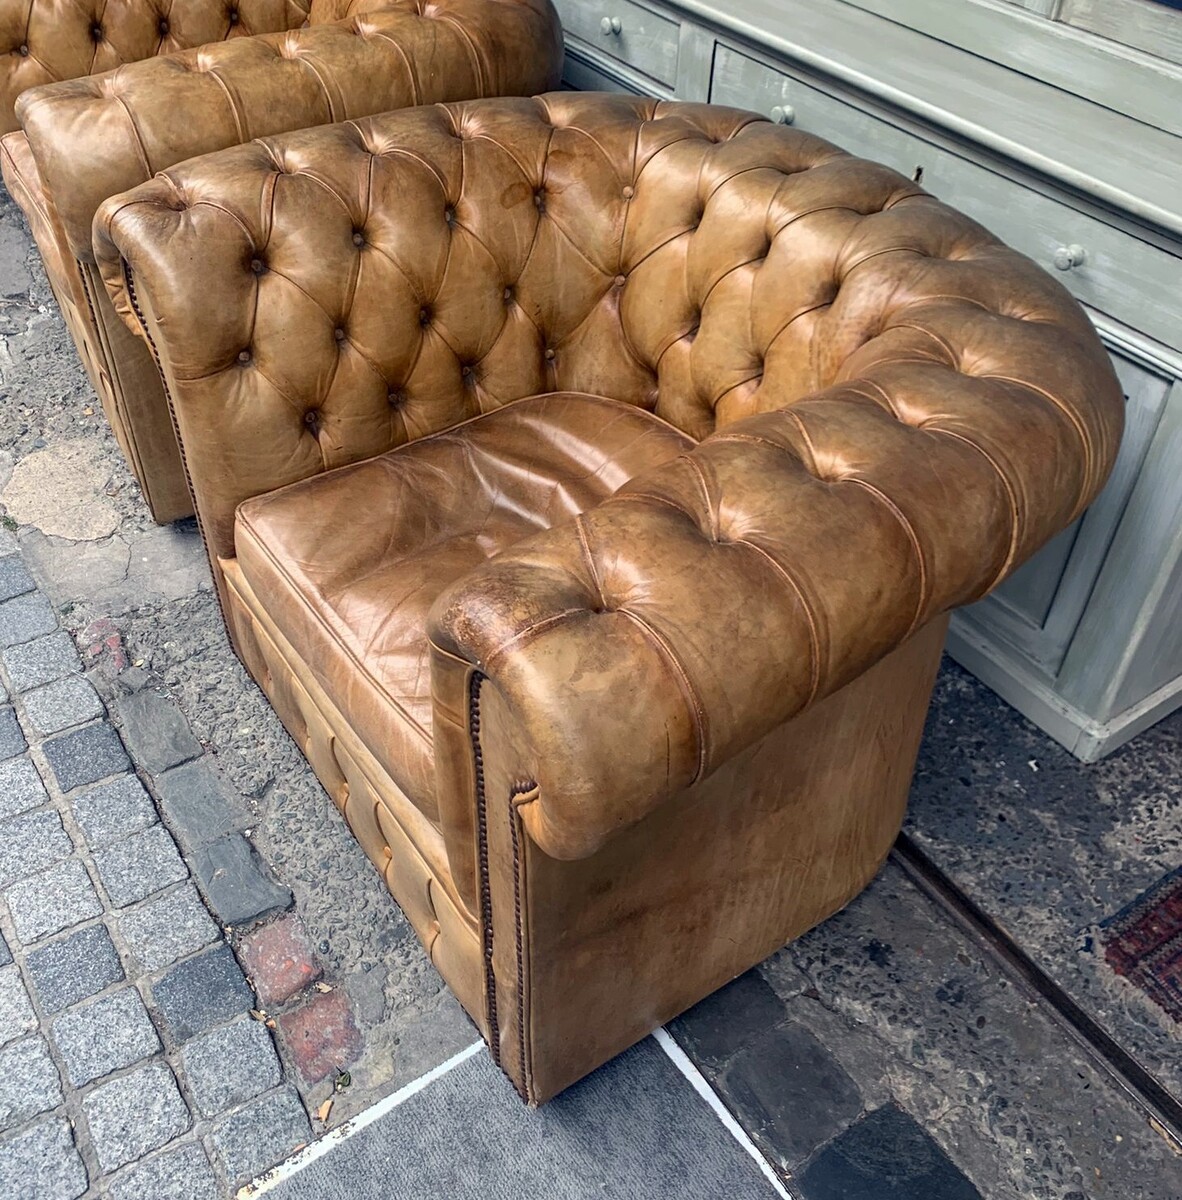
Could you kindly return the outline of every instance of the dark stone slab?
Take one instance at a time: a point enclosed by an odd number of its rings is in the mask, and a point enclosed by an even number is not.
[[[3,936],[2,932],[0,932],[0,967],[5,966],[12,962],[12,956],[8,946]]]
[[[27,745],[26,740],[15,715],[14,709],[10,706],[0,707],[0,760],[8,759],[20,754],[25,750]]]
[[[292,902],[292,895],[289,889],[277,883],[265,872],[265,868],[248,841],[240,834],[234,833],[200,848],[193,857],[193,870],[210,906],[224,925],[235,926],[249,923],[271,913],[288,908]]]
[[[54,1013],[96,993],[124,977],[118,954],[105,927],[100,924],[83,930],[31,952],[27,961],[28,971],[40,1003],[47,1012]]]
[[[229,946],[224,943],[216,948],[177,965],[152,986],[153,1001],[174,1041],[180,1042],[252,1008],[255,999]]]
[[[744,1046],[783,1021],[786,1015],[784,1003],[756,970],[747,972],[691,1008],[670,1026],[670,1031],[700,1068],[718,1067]]]
[[[86,784],[94,783],[111,775],[130,770],[131,763],[117,734],[112,726],[104,722],[71,731],[46,742],[43,748],[59,787],[65,792]]]
[[[202,749],[180,709],[165,696],[151,689],[144,689],[121,697],[118,701],[118,712],[127,744],[137,763],[155,775],[201,755]]]
[[[862,1100],[858,1088],[831,1053],[804,1027],[790,1020],[764,1033],[736,1054],[717,1081],[717,1086],[745,1129],[790,1166],[802,1162],[822,1144],[847,1127],[862,1112]]]
[[[228,793],[204,757],[164,772],[155,781],[166,820],[185,852],[191,854],[200,846],[242,828],[247,822],[248,815],[243,804]]]
[[[910,1115],[891,1103],[868,1114],[825,1148],[797,1178],[805,1200],[936,1200],[982,1200],[981,1194]]]

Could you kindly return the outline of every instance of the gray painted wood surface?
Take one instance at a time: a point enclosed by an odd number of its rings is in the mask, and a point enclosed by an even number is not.
[[[1111,350],[1127,396],[1127,433],[1110,483],[1087,513],[989,598],[957,614],[949,638],[950,652],[1080,758],[1098,758],[1182,702],[1182,211],[1182,139],[1167,131],[1182,124],[1182,90],[1146,100],[1146,89],[1178,88],[1181,75],[1168,65],[1148,68],[1128,101],[1135,115],[1101,107],[1029,73],[1045,62],[1057,30],[1067,51],[1056,75],[1092,58],[1135,70],[1147,60],[1135,52],[1109,52],[1093,37],[1044,19],[1054,6],[1030,0],[1037,17],[1000,0],[738,0],[725,10],[701,0],[556,0],[568,31],[567,83],[573,87],[619,89],[722,103],[764,112],[787,108],[796,123],[858,154],[889,163],[970,215],[1050,270],[1084,303]],[[939,9],[981,22],[989,13],[1018,21],[979,38],[973,54],[958,46]],[[997,32],[1038,26],[1035,47],[1003,45]],[[1082,246],[1083,262],[1067,271],[1053,271],[1058,249]],[[599,33],[601,20],[618,14],[622,35]],[[625,39],[626,17],[645,39]]]

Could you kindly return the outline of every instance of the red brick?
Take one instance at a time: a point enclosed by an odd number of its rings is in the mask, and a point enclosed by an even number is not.
[[[362,1039],[356,1026],[346,992],[339,988],[327,993],[315,993],[303,1006],[278,1016],[277,1021],[283,1042],[305,1083],[311,1085],[354,1062],[360,1050]]]
[[[295,915],[287,915],[261,928],[243,938],[239,948],[241,960],[252,979],[261,1005],[282,1004],[321,976],[321,972],[301,922]]]

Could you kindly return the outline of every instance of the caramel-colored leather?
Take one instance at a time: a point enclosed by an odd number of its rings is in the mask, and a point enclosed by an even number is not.
[[[238,569],[255,595],[267,596],[266,613],[291,644],[299,646],[316,679],[401,790],[430,818],[438,820],[433,753],[427,614],[443,586],[533,533],[563,522],[599,504],[639,471],[672,458],[693,444],[691,439],[639,408],[599,397],[561,394],[528,399],[366,460],[248,500],[238,508],[235,547]],[[386,420],[403,424],[407,416],[392,410]]]
[[[210,43],[297,28],[306,22],[310,8],[306,0],[0,0],[0,133],[18,129],[13,107],[21,93],[34,86],[101,73],[128,63]]]
[[[841,905],[873,875],[898,828],[949,608],[980,597],[1081,512],[1107,478],[1121,432],[1123,400],[1104,350],[1075,300],[1036,266],[893,171],[747,113],[633,97],[562,94],[416,109],[256,142],[172,169],[100,209],[94,251],[116,309],[153,341],[174,410],[202,526],[236,645],[335,797],[359,756],[367,761],[365,805],[345,814],[426,937],[440,941],[418,886],[383,866],[402,837],[479,932],[480,961],[456,929],[437,963],[464,998],[481,972],[480,1026],[523,1097],[538,1103]],[[553,413],[524,467],[551,481],[564,430],[585,462],[593,445],[617,469],[560,511],[505,464],[521,460],[514,416]],[[662,432],[654,462],[589,439],[595,405],[650,411],[684,435]],[[386,670],[412,721],[361,680]],[[472,546],[477,517],[489,540]]]
[[[332,0],[312,3],[308,25],[300,0],[248,0],[244,6],[209,0],[153,4],[110,0],[96,18],[110,33],[88,71],[75,53],[76,26],[88,32],[89,9],[62,6],[53,0],[22,0],[20,8],[47,46],[57,45],[49,31],[59,29],[63,50],[53,70],[76,70],[76,78],[22,92],[15,108],[22,131],[6,135],[0,162],[9,191],[25,210],[57,294],[68,294],[77,311],[66,319],[113,427],[157,521],[164,523],[193,512],[171,423],[148,348],[139,339],[121,338],[105,289],[87,288],[92,221],[100,203],[182,160],[257,137],[432,101],[535,92],[557,84],[562,57],[561,30],[549,0]],[[168,21],[169,34],[149,50],[138,33]]]

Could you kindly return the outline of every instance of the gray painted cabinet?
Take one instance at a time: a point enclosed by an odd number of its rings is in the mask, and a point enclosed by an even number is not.
[[[1099,758],[1182,703],[1182,69],[1166,54],[1182,26],[1182,14],[1138,0],[1120,0],[1127,7],[1150,5],[1128,39],[1135,45],[1146,29],[1167,29],[1156,58],[1077,27],[1100,19],[1091,0],[736,0],[725,8],[695,0],[556,0],[567,34],[566,82],[571,87],[619,89],[748,108],[799,126],[906,173],[1057,274],[1087,309],[1111,352],[1127,398],[1128,428],[1111,482],[1087,513],[986,600],[955,615],[948,652],[1085,761]]]

